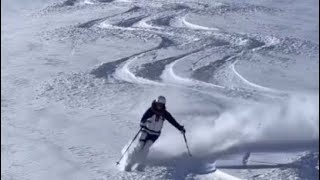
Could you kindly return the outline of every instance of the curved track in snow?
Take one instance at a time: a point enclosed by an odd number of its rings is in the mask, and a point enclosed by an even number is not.
[[[114,62],[128,61],[117,67],[121,69],[115,71],[117,79],[132,82],[150,82],[152,81],[142,80],[142,78],[153,80],[161,81],[161,76],[164,72],[165,68],[169,64],[193,54],[201,54],[202,51],[218,48],[222,45],[222,48],[229,48],[233,46],[237,46],[237,51],[227,57],[231,57],[258,49],[265,45],[266,43],[247,37],[235,34],[229,34],[226,32],[220,31],[216,28],[211,28],[190,23],[186,19],[186,14],[195,12],[194,9],[187,8],[183,6],[174,5],[171,7],[165,9],[166,14],[162,17],[157,14],[154,18],[148,13],[152,11],[160,11],[157,9],[148,9],[151,7],[134,7],[135,11],[130,10],[122,14],[133,16],[115,23],[108,22],[113,20],[111,17],[110,20],[105,20],[105,22],[97,23],[97,26],[106,29],[117,29],[129,34],[132,30],[134,33],[147,34],[151,34],[151,36],[157,36],[162,39],[161,43],[155,48],[138,53],[131,56]],[[176,53],[168,57],[159,60],[156,53],[176,49],[180,49],[180,48],[184,49],[185,53],[176,55]],[[203,81],[202,84],[210,83],[208,79],[214,77],[214,71],[197,74],[203,74],[209,78],[197,80]],[[227,61],[214,61],[210,66],[215,67],[215,64],[220,64],[217,66],[225,68],[227,66]],[[247,89],[248,91],[267,90],[254,85]],[[247,85],[252,85],[235,71],[232,72]],[[97,74],[96,71],[105,67],[110,67],[108,63],[101,66],[92,71],[92,74]],[[175,76],[171,78],[179,81],[186,78],[178,78],[172,73],[168,73]],[[213,84],[212,87],[219,87],[230,88],[227,86],[222,86],[217,84]],[[138,66],[134,65],[134,60],[129,60],[131,59],[140,60]],[[113,76],[113,72],[108,73],[106,71],[105,77]],[[138,56],[144,56],[144,58],[135,58]],[[170,64],[171,71],[173,71],[173,66]],[[191,78],[188,82],[195,82]],[[209,33],[201,31],[214,31]],[[98,72],[97,77],[101,77]],[[151,51],[153,55],[149,56]],[[144,59],[148,61],[143,63]],[[151,58],[153,61],[149,62]],[[109,64],[112,66],[113,62]],[[200,68],[206,68],[204,66]],[[192,70],[190,73],[193,74]]]

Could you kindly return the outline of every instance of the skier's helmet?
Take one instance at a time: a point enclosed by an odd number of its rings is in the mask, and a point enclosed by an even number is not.
[[[166,98],[163,96],[159,96],[155,101],[156,103],[165,105],[166,103]]]

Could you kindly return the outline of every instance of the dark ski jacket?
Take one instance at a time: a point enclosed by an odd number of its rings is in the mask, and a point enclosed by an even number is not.
[[[141,123],[140,124],[142,128],[142,131],[144,131],[150,134],[156,135],[160,135],[164,120],[168,120],[169,122],[170,123],[180,131],[183,129],[183,125],[182,127],[172,116],[166,109],[165,105],[161,111],[157,110],[155,103],[155,101],[153,101],[151,107],[146,111],[141,119]]]

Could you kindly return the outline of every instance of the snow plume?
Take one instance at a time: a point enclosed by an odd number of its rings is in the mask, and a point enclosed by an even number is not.
[[[305,145],[315,144],[311,146],[315,149],[316,143],[319,139],[319,109],[319,94],[315,95],[293,95],[284,101],[271,104],[263,104],[248,106],[241,106],[221,113],[219,117],[215,118],[197,116],[193,118],[191,123],[186,127],[187,131],[186,135],[188,139],[190,148],[195,157],[200,160],[209,159],[214,159],[224,155],[241,152],[250,151],[285,151],[304,148],[309,148]],[[163,134],[159,141],[155,145],[153,151],[150,155],[150,159],[167,162],[163,159],[169,159],[182,157],[186,150],[183,138],[173,131]]]

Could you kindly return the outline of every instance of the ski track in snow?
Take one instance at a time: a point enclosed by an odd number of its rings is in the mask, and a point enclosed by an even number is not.
[[[236,71],[235,66],[235,65],[237,62],[234,63],[233,62],[231,66],[233,71],[241,80],[242,80],[246,83],[253,87],[255,87],[262,90],[262,91],[277,92],[276,90],[269,88],[264,87],[253,83],[247,80]]]
[[[205,30],[213,31],[217,31],[220,29],[216,28],[211,28],[207,27],[194,24],[191,23],[186,20],[186,16],[185,15],[182,19],[182,21],[186,26],[194,29]]]
[[[295,6],[285,5],[277,7],[260,2],[254,3],[211,2],[206,0],[181,2],[136,0],[69,0],[54,2],[48,0],[46,6],[31,11],[33,14],[23,18],[32,18],[31,25],[21,22],[21,25],[10,24],[2,31],[5,37],[1,44],[8,43],[8,47],[4,47],[7,66],[3,66],[6,87],[2,88],[1,103],[2,111],[5,115],[1,122],[1,128],[8,131],[3,135],[10,140],[1,144],[1,152],[7,154],[1,161],[7,164],[1,172],[1,177],[7,179],[115,179],[243,179],[243,173],[230,173],[222,168],[236,169],[249,168],[243,165],[220,165],[221,169],[207,168],[222,160],[228,160],[229,156],[256,153],[279,153],[311,151],[318,151],[317,144],[319,133],[318,126],[318,93],[309,90],[298,92],[277,89],[277,79],[272,79],[273,73],[290,77],[291,73],[302,69],[288,63],[281,71],[274,67],[281,58],[292,59],[293,63],[301,62],[300,55],[307,58],[308,63],[315,64],[319,55],[319,44],[298,37],[286,36],[285,31],[288,27],[281,23],[287,22],[284,12],[293,13]],[[148,158],[150,166],[143,172],[123,173],[114,165],[124,144],[128,141],[137,129],[140,117],[153,98],[161,94],[167,96],[169,107],[174,115],[187,129],[187,135],[193,158],[186,157],[184,143],[175,130],[165,127],[162,136],[152,149]],[[265,65],[263,57],[273,56],[276,63],[262,68],[260,74],[243,73],[240,68],[246,69],[240,62],[250,62]],[[225,22],[230,15],[238,18],[242,22],[259,26],[260,30],[270,28],[270,34],[247,31],[246,27],[238,26]],[[293,160],[289,161],[288,166],[252,164],[253,169],[281,168],[294,169]],[[246,172],[248,179],[263,179],[263,175]],[[261,18],[266,17],[266,22],[251,20],[255,15]],[[292,76],[291,83],[292,88],[300,85]],[[299,36],[299,29],[288,29]],[[271,80],[275,80],[274,87],[267,87]],[[274,16],[282,20],[273,23]],[[21,41],[13,38],[13,36],[23,37]],[[29,65],[23,58],[31,59]],[[16,34],[9,34],[12,28]],[[311,69],[304,68],[306,74]],[[14,51],[9,47],[17,47]],[[305,177],[298,173],[299,178]]]

